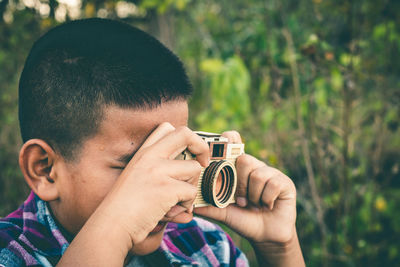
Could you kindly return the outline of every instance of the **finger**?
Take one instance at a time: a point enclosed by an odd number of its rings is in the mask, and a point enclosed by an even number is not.
[[[171,222],[178,223],[189,223],[193,218],[193,213],[191,212],[182,212],[175,216],[171,219]]]
[[[186,223],[190,222],[193,218],[193,214],[192,211],[188,211],[186,208],[179,205],[175,205],[177,206],[172,207],[170,211],[164,216],[163,220],[166,221],[178,223]]]
[[[236,163],[237,176],[238,180],[236,193],[237,201],[239,201],[238,205],[242,206],[246,206],[244,205],[240,205],[243,204],[239,202],[243,200],[243,199],[247,199],[248,195],[248,190],[249,176],[251,172],[257,168],[265,166],[265,164],[264,163],[249,155],[245,154],[243,154],[237,158]]]
[[[238,218],[237,214],[241,214],[246,216],[251,214],[245,209],[244,209],[236,205],[232,204],[224,208],[219,208],[212,206],[200,207],[194,208],[194,213],[197,215],[203,216],[211,219],[226,223],[227,224],[231,227],[240,226],[237,224],[240,224],[241,218]]]
[[[229,142],[229,143],[240,144],[242,143],[242,140],[240,134],[236,131],[226,131],[221,134],[222,137],[228,138]]]
[[[199,136],[188,128],[186,127],[178,127],[175,131],[171,132],[159,140],[149,148],[157,155],[166,158],[173,159],[180,153],[187,148],[192,154],[196,155],[196,160],[204,167],[208,166],[209,158],[209,148],[206,142]]]
[[[167,213],[166,215],[165,213],[165,219],[169,219],[174,217],[181,213],[186,211],[187,209],[185,207],[178,205],[176,205],[172,207]]]
[[[166,135],[174,131],[175,129],[175,127],[171,124],[167,122],[163,122],[165,123],[161,123],[158,127],[154,129],[152,133],[149,135],[141,146],[139,150],[143,149],[152,145],[158,141]]]
[[[192,212],[193,208],[193,203],[196,197],[197,193],[197,186],[190,184],[189,183],[176,180],[170,182],[172,182],[172,187],[170,188],[176,188],[175,193],[176,191],[176,200],[175,205],[177,204],[183,207],[188,211]]]
[[[181,181],[185,181],[191,184],[196,185],[197,185],[202,169],[202,167],[198,161],[194,160],[165,160],[166,162],[164,166],[167,166],[166,174],[170,177]]]
[[[274,205],[275,200],[277,199],[281,192],[282,188],[282,183],[278,177],[274,177],[274,178],[269,179],[265,186],[265,187],[261,196],[261,198],[260,202],[264,204],[268,205],[269,209],[272,210]]]
[[[261,203],[261,197],[264,189],[268,182],[268,176],[266,176],[267,171],[265,166],[254,170],[250,172],[248,183],[248,198],[250,202],[254,205],[259,206]]]
[[[198,215],[213,219],[219,221],[225,221],[226,217],[226,214],[227,210],[230,206],[221,209],[213,206],[208,206],[204,207],[200,207],[194,208],[194,213]]]

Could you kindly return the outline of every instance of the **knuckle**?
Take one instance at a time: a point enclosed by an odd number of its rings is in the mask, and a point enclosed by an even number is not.
[[[160,172],[158,168],[149,167],[147,170],[148,175],[151,177],[159,177]],[[163,184],[163,179],[161,179],[161,184]]]
[[[253,163],[253,159],[250,155],[244,154],[240,156],[237,159],[236,163],[238,167],[247,166],[252,164]]]
[[[201,147],[203,153],[204,151],[204,153],[209,151],[209,147],[207,143],[203,140],[201,140],[202,142],[201,143]]]
[[[280,170],[273,167],[269,167],[269,168],[271,172],[271,174],[272,172],[274,176],[286,176],[285,174],[280,171]]]
[[[153,180],[146,185],[153,187],[153,191],[155,195],[159,196],[160,199],[164,199],[162,201],[163,203],[167,201],[169,199],[166,193],[170,185],[168,179],[159,179],[155,178],[157,179],[151,179]],[[153,178],[152,176],[151,178]]]
[[[192,198],[195,198],[197,194],[197,187],[195,185],[191,185],[189,188],[189,192]]]
[[[187,126],[180,126],[176,128],[177,135],[178,134],[186,143],[190,143],[192,138],[193,138],[194,132],[190,130]]]
[[[284,174],[284,179],[289,185],[291,187],[295,188],[295,185],[292,179],[291,179],[285,175]]]
[[[168,130],[174,130],[175,128],[171,123],[167,122],[164,122],[160,124],[159,127],[159,128],[165,130],[163,129]]]
[[[234,141],[237,142],[241,140],[241,136],[240,136],[239,132],[238,132],[234,130],[229,130],[231,131],[226,131],[222,133],[222,136],[226,137],[233,140],[230,141]]]
[[[184,136],[189,136],[192,131],[186,126],[180,126],[176,128],[176,131]]]
[[[160,179],[158,182],[158,184],[160,185],[160,189],[161,188],[169,186],[169,182],[168,179]]]
[[[277,179],[271,179],[268,183],[268,188],[273,191],[280,191],[281,189],[281,185]]]
[[[289,181],[289,187],[294,194],[295,198],[296,196],[296,190],[297,192],[296,187],[293,181],[289,178],[288,177]]]
[[[241,135],[239,134],[240,133],[234,130],[233,130],[228,132],[231,134],[234,138],[235,136],[235,140],[239,141],[241,139]]]
[[[200,174],[202,170],[202,168],[201,164],[197,161],[193,160],[193,167],[195,171],[196,174]]]
[[[290,188],[294,191],[296,191],[296,186],[292,179],[288,178],[290,177],[285,176]]]
[[[265,180],[265,172],[262,168],[258,168],[254,170],[253,170],[250,175],[250,177],[251,179],[256,181],[260,181],[260,182]]]

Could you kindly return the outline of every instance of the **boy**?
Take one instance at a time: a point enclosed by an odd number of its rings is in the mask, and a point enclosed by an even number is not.
[[[237,203],[222,209],[211,207],[193,209],[192,205],[197,191],[196,187],[201,168],[209,165],[208,146],[202,139],[186,127],[188,114],[187,100],[193,89],[178,58],[156,40],[144,32],[119,22],[99,19],[91,19],[71,22],[54,28],[37,41],[30,52],[20,79],[19,94],[19,113],[21,133],[24,142],[19,159],[20,167],[32,193],[21,207],[0,221],[0,266],[124,266],[189,266],[194,265],[209,266],[247,265],[247,260],[220,228],[202,219],[193,219],[193,213],[223,222],[249,240],[255,250],[260,265],[304,266],[295,228],[296,189],[290,179],[283,174],[248,155],[239,156],[236,165],[238,176]],[[186,148],[196,155],[196,160],[184,161],[173,160]],[[233,143],[241,142],[239,134],[231,131],[223,134]]]

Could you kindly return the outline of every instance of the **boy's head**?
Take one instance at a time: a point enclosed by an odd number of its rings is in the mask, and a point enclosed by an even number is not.
[[[48,202],[54,215],[64,228],[73,234],[77,233],[107,194],[134,152],[139,148],[150,132],[162,122],[167,121],[176,126],[186,125],[188,113],[186,100],[192,92],[192,88],[181,62],[176,56],[150,35],[123,23],[100,19],[91,19],[71,22],[54,28],[37,41],[30,52],[20,79],[19,94],[19,115],[21,132],[24,144],[21,149],[19,161],[21,169],[28,184],[39,197]],[[145,241],[134,248],[134,253],[146,254],[156,249],[160,244],[163,232],[159,230],[150,234]]]
[[[65,158],[69,160],[75,159],[83,141],[96,133],[99,124],[103,117],[104,106],[112,105],[127,108],[152,108],[158,106],[161,102],[180,99],[185,100],[191,95],[192,88],[181,62],[174,54],[154,38],[142,31],[120,22],[101,19],[87,19],[73,22],[56,27],[40,38],[34,45],[27,59],[20,79],[19,92],[19,114],[21,134],[24,142],[34,138],[43,139]]]

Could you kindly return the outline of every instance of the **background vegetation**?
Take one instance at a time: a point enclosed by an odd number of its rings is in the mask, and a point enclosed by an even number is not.
[[[28,192],[18,168],[17,159],[21,141],[19,135],[17,112],[17,84],[24,61],[33,42],[50,28],[64,21],[88,17],[105,17],[119,19],[140,27],[156,36],[179,55],[185,63],[196,90],[191,106],[191,128],[217,132],[234,128],[243,134],[248,152],[283,170],[295,181],[298,189],[298,214],[297,227],[305,259],[309,266],[393,266],[400,261],[400,183],[399,176],[400,140],[399,127],[400,89],[400,2],[395,0],[305,0],[269,1],[247,0],[145,0],[141,1],[93,0],[0,0],[0,216],[4,216],[16,208],[25,198]],[[256,265],[249,243],[232,233],[236,241],[248,255],[252,265]]]

